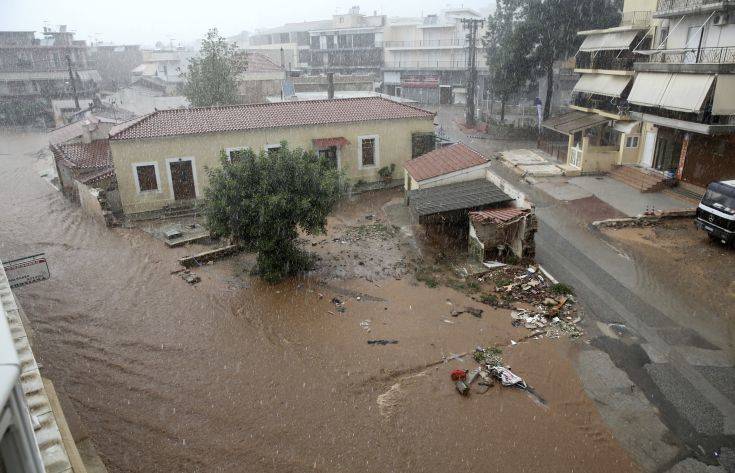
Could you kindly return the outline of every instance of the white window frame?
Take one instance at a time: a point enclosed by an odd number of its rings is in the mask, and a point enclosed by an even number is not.
[[[341,148],[340,146],[336,146],[337,166],[337,170],[341,170],[342,169],[341,160]],[[320,151],[324,151],[329,149],[329,147],[321,147],[316,149],[317,155],[317,157]]]
[[[277,144],[267,144],[264,146],[265,154],[266,152],[266,156],[270,150],[273,149],[278,149],[282,147],[280,143],[275,143]]]
[[[625,147],[629,149],[639,148],[640,144],[640,136],[638,135],[634,135],[632,136],[627,136],[625,142]],[[635,145],[633,146],[629,146],[629,140],[633,140],[635,141]]]
[[[170,169],[170,165],[172,162],[189,161],[191,162],[192,170],[192,174],[194,182],[195,192],[195,198],[197,199],[201,198],[201,196],[197,174],[196,167],[196,162],[194,157],[174,157],[172,158],[167,158],[166,160],[167,180],[169,185],[170,195],[171,200],[175,200],[172,178],[172,174]]]
[[[140,162],[132,164],[134,182],[136,188],[137,194],[150,194],[161,193],[162,191],[160,173],[159,169],[158,162]],[[153,190],[149,190],[141,191],[140,184],[137,171],[138,167],[145,167],[147,166],[154,166],[156,178],[157,189]]]
[[[250,149],[252,149],[248,146],[242,146],[240,147],[235,147],[225,148],[226,157],[228,162],[231,162],[231,157],[230,153],[234,151],[242,151]]]
[[[360,170],[365,169],[370,169],[379,168],[380,164],[380,139],[379,135],[363,135],[357,137],[357,147],[358,167]],[[369,139],[375,139],[374,152],[374,164],[370,165],[363,166],[362,146],[362,142]]]

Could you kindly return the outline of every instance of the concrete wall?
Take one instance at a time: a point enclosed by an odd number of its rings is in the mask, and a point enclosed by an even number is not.
[[[623,7],[623,12],[640,11],[653,11],[657,10],[658,0],[625,0]]]
[[[710,13],[699,15],[692,15],[685,17],[677,27],[678,18],[669,20],[670,34],[666,43],[665,48],[670,49],[682,48],[687,47],[687,41],[688,32],[690,27],[699,27],[709,18]],[[729,24],[725,26],[713,26],[711,17],[709,21],[703,29],[702,47],[730,47],[735,46],[735,24]],[[699,43],[696,43],[688,46],[696,48]]]
[[[603,147],[593,146],[589,144],[589,138],[584,137],[582,150],[583,150],[581,170],[585,173],[609,172],[619,161],[620,153],[620,149],[616,147],[605,146]]]
[[[486,173],[492,163],[489,163],[482,165],[467,169],[451,173],[424,181],[418,182],[409,175],[407,173],[407,181],[410,180],[410,190],[423,189],[455,183],[486,178]]]
[[[708,136],[696,134],[691,134],[689,143],[687,147],[681,179],[682,181],[702,187],[706,187],[710,182],[721,180],[735,179],[735,135],[717,136]]]
[[[312,140],[320,138],[344,137],[351,143],[340,150],[340,167],[350,181],[376,182],[381,180],[378,174],[379,169],[392,163],[399,169],[411,158],[412,132],[433,132],[433,119],[407,119],[364,122],[344,124],[265,129],[243,132],[210,133],[197,135],[135,140],[112,140],[110,145],[124,212],[131,213],[157,210],[174,202],[173,193],[169,183],[169,172],[166,160],[172,158],[193,158],[197,198],[201,197],[208,184],[206,168],[220,166],[219,158],[221,149],[233,147],[248,147],[260,152],[267,144],[276,144],[285,139],[291,148],[300,147],[309,150],[313,149]],[[159,180],[157,191],[137,193],[133,163],[157,163]],[[379,149],[376,166],[361,169],[358,162],[358,136],[378,135]]]
[[[105,220],[100,202],[99,201],[99,190],[85,185],[77,181],[75,181],[79,202],[82,209],[101,223],[105,224]]]
[[[401,97],[415,101],[421,104],[434,105],[438,105],[440,102],[440,87],[430,88],[425,88],[403,87],[401,90]]]

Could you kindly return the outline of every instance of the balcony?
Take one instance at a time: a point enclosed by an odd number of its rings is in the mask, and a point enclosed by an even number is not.
[[[629,106],[621,104],[621,100],[617,98],[613,98],[599,95],[594,95],[583,93],[573,93],[570,105],[572,109],[588,112],[593,112],[597,113],[601,112],[607,116],[624,117],[627,115]]]
[[[618,51],[603,51],[594,53],[586,52],[581,52],[577,55],[575,67],[575,71],[584,70],[598,70],[619,71],[632,72],[634,64],[639,56],[624,52],[620,56]]]
[[[451,61],[389,61],[384,64],[384,69],[391,70],[468,70],[467,60],[461,59],[463,60]],[[488,67],[478,60],[477,69],[484,72]]]
[[[684,49],[662,50],[650,56],[648,62],[653,63],[684,64],[731,64],[735,63],[735,47],[715,47],[713,48],[694,48]]]
[[[708,13],[714,11],[726,9],[735,5],[735,0],[659,0],[657,11],[653,15],[654,18],[665,18],[695,13]]]
[[[650,55],[645,61],[637,61],[634,68],[638,72],[679,72],[702,73],[735,73],[735,47],[715,47],[713,48],[690,48],[659,50]]]
[[[437,40],[415,41],[384,41],[383,45],[385,49],[440,49],[463,48],[468,48],[468,41],[465,39],[452,39],[450,40]]]
[[[652,16],[652,12],[648,11],[630,11],[623,13],[620,27],[621,26],[645,27],[650,25],[651,20]]]

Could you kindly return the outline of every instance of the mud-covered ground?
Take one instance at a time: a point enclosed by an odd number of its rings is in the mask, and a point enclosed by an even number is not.
[[[469,295],[466,289],[416,281],[413,270],[425,251],[405,235],[407,226],[386,217],[399,192],[372,193],[342,204],[330,219],[326,236],[306,237],[306,247],[322,256],[314,272],[273,286],[249,276],[255,257],[248,253],[195,269],[202,282],[191,286],[174,273],[178,258],[208,248],[202,245],[170,249],[141,229],[103,229],[46,183],[33,168],[33,152],[43,145],[43,136],[6,133],[0,163],[2,258],[46,251],[53,279],[15,291],[35,330],[35,350],[43,366],[43,374],[56,382],[77,437],[89,435],[111,472],[324,471],[505,472],[634,471],[638,469],[604,425],[594,404],[587,398],[571,363],[583,338],[531,339],[512,345],[529,334],[529,329],[511,325],[511,310],[482,303],[482,294],[494,290],[491,282]],[[505,362],[532,386],[544,402],[518,389],[495,386],[484,394],[459,395],[449,377],[450,370],[477,366],[469,356],[454,358],[479,346],[501,347]],[[482,317],[452,313],[457,307],[482,309]],[[392,340],[396,344],[370,345],[369,340]]]
[[[604,229],[603,234],[612,241],[620,243],[637,257],[645,260],[649,267],[658,268],[652,276],[664,279],[683,294],[690,295],[694,299],[701,299],[701,294],[712,294],[717,296],[708,299],[712,317],[725,317],[735,322],[735,249],[710,240],[706,233],[697,229],[691,219],[676,219],[661,222],[650,226],[615,229]]]

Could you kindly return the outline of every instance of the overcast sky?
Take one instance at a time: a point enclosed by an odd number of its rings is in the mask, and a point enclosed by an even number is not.
[[[462,6],[479,9],[487,9],[491,0],[470,0],[450,4],[445,0],[370,0],[358,2],[350,0],[272,0],[266,1],[244,0],[123,0],[111,1],[89,0],[0,0],[0,30],[29,30],[40,31],[45,24],[52,26],[64,24],[77,33],[76,39],[133,44],[153,45],[156,41],[189,43],[200,37],[212,26],[216,26],[224,36],[231,36],[244,30],[253,31],[257,29],[278,26],[286,22],[326,19],[336,12],[345,13],[350,6],[359,4],[362,13],[370,13],[374,11],[391,16],[417,16],[438,11],[449,6]]]

